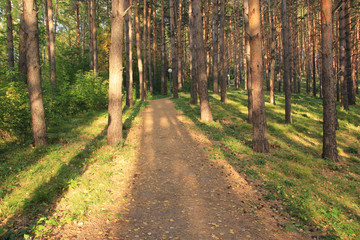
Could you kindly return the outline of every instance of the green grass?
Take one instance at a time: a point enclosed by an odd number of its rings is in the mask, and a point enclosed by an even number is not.
[[[349,112],[337,109],[340,128],[337,132],[338,148],[341,163],[337,164],[321,158],[322,146],[322,100],[304,94],[298,95],[293,93],[292,102],[293,125],[284,125],[284,98],[283,94],[276,93],[276,105],[270,105],[269,100],[269,94],[265,95],[268,137],[271,147],[269,154],[254,153],[251,148],[252,144],[252,125],[247,123],[247,93],[242,90],[228,90],[228,104],[221,104],[217,95],[210,95],[211,108],[215,122],[207,123],[199,121],[200,110],[198,105],[189,105],[190,98],[187,94],[174,101],[180,110],[195,123],[195,128],[206,133],[208,137],[221,143],[221,147],[215,146],[211,150],[211,158],[224,158],[251,181],[261,181],[263,188],[267,190],[264,196],[269,199],[283,201],[287,211],[309,229],[315,231],[319,231],[326,234],[327,238],[356,239],[360,238],[360,163],[360,109],[358,105],[350,107]]]
[[[84,220],[89,212],[93,214],[100,213],[102,204],[111,203],[113,199],[113,192],[120,191],[118,181],[122,180],[123,173],[121,166],[132,159],[134,153],[133,148],[136,146],[112,147],[107,146],[106,139],[107,111],[89,112],[66,119],[60,119],[56,122],[51,123],[48,132],[50,142],[49,146],[33,147],[29,144],[19,145],[11,143],[5,143],[0,146],[0,220],[0,238],[41,236],[49,232],[53,226],[71,222]],[[126,138],[129,129],[140,118],[136,118],[145,106],[145,102],[137,101],[132,109],[125,107],[123,116],[124,126],[124,138]]]

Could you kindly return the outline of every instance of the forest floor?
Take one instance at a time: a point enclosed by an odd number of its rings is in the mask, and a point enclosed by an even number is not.
[[[138,145],[136,159],[121,167],[126,170],[121,183],[128,190],[117,193],[119,198],[111,204],[104,206],[104,210],[112,213],[116,218],[100,215],[89,216],[86,221],[66,224],[54,231],[49,237],[59,239],[312,239],[309,235],[295,231],[286,231],[291,219],[285,212],[273,210],[279,208],[280,203],[264,198],[260,189],[246,181],[226,160],[218,159],[213,159],[207,149],[217,142],[212,142],[202,133],[191,128],[194,123],[175,110],[174,103],[167,98],[150,101],[150,104],[142,114],[142,121],[132,127],[127,137],[125,144],[130,145]]]

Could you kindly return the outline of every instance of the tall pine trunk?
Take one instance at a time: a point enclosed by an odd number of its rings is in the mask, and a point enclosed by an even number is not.
[[[220,56],[220,76],[221,96],[221,102],[226,104],[227,100],[227,80],[225,67],[226,55],[225,50],[226,52],[225,43],[225,0],[220,0],[220,27],[219,36]]]
[[[343,3],[340,7],[339,12],[339,28],[340,56],[340,71],[341,93],[341,106],[343,110],[348,110],[349,108],[348,87],[348,85],[346,79],[346,75],[347,70],[346,65],[346,33],[345,6]]]
[[[127,68],[126,75],[126,88],[127,86],[126,104],[129,108],[133,106],[133,62],[132,58],[133,54],[132,53],[133,39],[132,34],[133,36],[132,25],[132,12],[131,10],[132,0],[127,0],[127,8],[130,8],[129,9],[125,17],[126,47],[126,64]]]
[[[201,6],[201,0],[191,0],[190,4],[192,5],[192,14],[190,17],[194,23],[192,31],[193,37],[194,42],[196,46],[195,51],[195,56],[192,58],[197,60],[196,69],[196,73],[198,81],[198,90],[200,101],[201,120],[206,122],[213,121],[212,113],[211,112],[208,93],[208,89],[206,71],[206,59],[204,46],[203,33],[200,4]]]
[[[290,40],[288,25],[287,12],[287,7],[286,0],[282,0],[281,14],[282,18],[283,48],[284,51],[283,56],[284,78],[285,100],[285,123],[290,124],[292,124],[291,107],[291,88],[290,77],[291,79],[290,73],[291,53],[289,40]]]
[[[53,15],[52,0],[45,0],[46,23],[47,27],[48,47],[49,62],[50,70],[50,80],[52,85],[53,91],[56,91],[56,70],[55,49],[55,36],[53,19]]]
[[[336,128],[337,124],[336,111],[336,84],[335,79],[333,75],[332,42],[332,0],[321,0],[321,29],[322,33],[321,37],[322,43],[322,56],[323,98],[323,152],[322,157],[330,159],[334,161],[334,162],[338,162],[338,157],[336,137]]]
[[[249,21],[249,0],[244,0],[244,17],[245,37],[245,47],[246,67],[246,73],[247,71],[246,78],[248,80],[244,80],[247,82],[246,87],[247,85],[248,95],[248,123],[252,123],[253,121],[253,113],[252,109],[253,109],[252,81],[252,77],[250,69],[250,42]]]
[[[144,70],[143,67],[143,63],[141,53],[141,32],[140,28],[139,11],[139,1],[138,1],[134,4],[136,4],[135,9],[135,29],[136,35],[135,33],[136,39],[136,48],[138,67],[139,75],[140,95],[141,101],[145,101],[146,99],[146,90],[143,75]]]
[[[122,93],[123,71],[122,57],[123,51],[123,40],[124,8],[124,0],[112,0],[112,8],[111,37],[111,41],[109,61],[109,102],[108,111],[109,113],[108,120],[107,141],[109,145],[117,145],[121,143],[122,137]]]
[[[266,118],[264,96],[264,90],[262,72],[263,71],[261,34],[260,19],[260,9],[259,0],[249,0],[249,23],[250,45],[251,62],[250,63],[253,98],[253,150],[257,152],[265,153],[269,151],[269,145],[267,140],[266,125]]]
[[[13,32],[12,15],[12,11],[11,0],[7,0],[6,14],[7,16],[7,44],[8,58],[8,62],[10,69],[13,69],[14,67],[14,51]]]
[[[27,33],[26,44],[26,52],[28,85],[30,102],[30,107],[32,123],[32,128],[33,138],[35,146],[43,145],[47,145],[47,138],[45,117],[45,113],[43,103],[43,99],[41,85],[41,72],[39,50],[38,25],[37,13],[36,0],[24,0],[24,15],[25,29]]]
[[[164,0],[161,0],[161,64],[162,62],[161,69],[161,93],[162,95],[166,95],[167,90],[166,83],[166,70],[165,61],[166,57],[165,48],[166,45],[165,40],[165,29],[164,4]]]
[[[196,56],[196,51],[194,39],[194,19],[192,16],[192,4],[190,4],[189,7],[189,31],[190,51],[190,76],[191,86],[190,93],[191,97],[190,100],[190,104],[197,104],[198,100],[198,96],[197,92],[198,92],[197,84],[198,80],[198,76],[196,71],[197,67],[197,62],[195,58]]]
[[[27,75],[26,56],[26,40],[27,36],[25,26],[24,16],[23,5],[22,7],[22,12],[20,17],[20,21],[19,40],[19,66],[18,66],[20,74],[20,77],[26,84],[27,80]]]
[[[274,17],[275,13],[273,14],[272,14],[270,2],[269,3],[269,14],[270,32],[270,36],[271,40],[270,47],[270,103],[275,105],[275,96],[274,92],[275,86],[275,47],[276,43],[275,34],[276,31]],[[274,7],[274,11],[276,11],[276,7]]]
[[[169,0],[170,2],[170,31],[171,49],[172,69],[172,81],[173,85],[172,88],[173,92],[173,96],[174,98],[178,98],[178,91],[177,64],[176,48],[175,39],[175,11],[174,0]]]
[[[213,5],[214,5],[213,24],[213,90],[214,94],[219,94],[219,77],[218,64],[219,60],[218,53],[219,55],[218,48],[219,44],[218,43],[218,1],[220,0],[214,0]]]

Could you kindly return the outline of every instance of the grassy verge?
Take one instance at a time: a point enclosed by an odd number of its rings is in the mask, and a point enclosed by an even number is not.
[[[321,158],[322,144],[322,100],[314,97],[303,95],[293,95],[292,101],[293,125],[284,125],[284,95],[276,95],[276,105],[269,104],[269,96],[266,94],[266,103],[268,134],[271,150],[270,154],[260,154],[252,152],[252,125],[247,123],[247,95],[245,91],[230,90],[228,94],[229,104],[221,104],[217,95],[210,95],[211,108],[215,121],[211,123],[199,122],[199,105],[194,106],[189,104],[190,96],[186,95],[174,100],[178,108],[195,123],[197,129],[206,133],[211,139],[220,143],[213,146],[210,153],[216,158],[225,158],[240,172],[246,175],[248,179],[260,182],[262,187],[267,190],[265,197],[274,200],[281,200],[292,217],[299,219],[302,224],[297,226],[300,230],[305,224],[310,231],[325,233],[325,238],[358,239],[360,231],[360,143],[360,109],[359,105],[350,107],[350,111],[346,112],[338,108],[338,116],[340,128],[337,132],[338,147],[341,163],[337,164]]]
[[[107,146],[106,139],[107,111],[99,112],[90,112],[66,119],[62,119],[52,123],[49,128],[49,136],[51,144],[47,146],[33,148],[31,145],[24,145],[4,144],[0,146],[0,238],[10,239],[22,237],[27,238],[34,236],[39,237],[50,232],[52,227],[76,221],[83,221],[89,213],[95,214],[100,213],[103,205],[113,202],[113,192],[120,191],[119,187],[124,173],[122,166],[127,161],[132,161],[135,153],[134,146],[127,145],[115,148]],[[131,126],[139,120],[138,115],[146,105],[138,100],[132,108],[125,107],[123,117],[125,139]]]

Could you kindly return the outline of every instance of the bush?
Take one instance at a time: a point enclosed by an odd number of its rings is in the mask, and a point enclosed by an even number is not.
[[[29,135],[31,131],[31,120],[29,100],[27,87],[24,83],[20,82],[2,82],[0,86],[0,139],[4,140],[17,139],[24,139],[26,135]]]

